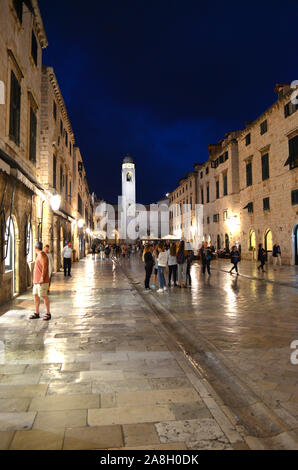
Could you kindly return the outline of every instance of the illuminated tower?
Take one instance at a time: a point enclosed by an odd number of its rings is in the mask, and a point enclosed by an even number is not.
[[[126,227],[130,224],[131,226],[131,220],[135,219],[136,211],[135,207],[136,201],[136,188],[135,169],[135,165],[132,157],[127,155],[124,159],[122,165],[122,207],[123,221]]]

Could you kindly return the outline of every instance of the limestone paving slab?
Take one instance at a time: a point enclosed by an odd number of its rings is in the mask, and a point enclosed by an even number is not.
[[[27,411],[31,400],[28,398],[4,398],[0,399],[0,413],[7,412],[18,412]]]
[[[154,425],[146,423],[147,424],[129,424],[123,425],[124,442],[126,447],[133,446],[143,446],[156,444],[160,444],[160,441]]]
[[[0,386],[0,398],[8,398],[13,397],[11,398],[24,397],[40,397],[45,396],[48,388],[48,384],[39,384],[37,385],[27,385],[23,386],[19,385],[6,385]]]
[[[95,409],[88,409],[88,425],[91,426],[101,425],[118,424],[147,423],[176,419],[173,413],[167,405],[153,406],[147,406],[136,406],[117,408]]]
[[[66,428],[78,427],[82,427],[87,425],[87,409],[83,410],[79,410],[47,411],[39,411],[34,422],[33,429],[38,429],[46,431],[49,430],[62,430],[62,431]]]
[[[224,434],[214,419],[207,418],[203,418],[199,420],[186,420],[178,421],[160,422],[155,425],[157,432],[162,443],[175,442],[194,442],[208,440],[208,441],[221,439],[225,438]]]
[[[12,450],[61,450],[63,443],[63,432],[55,432],[33,429],[35,430],[23,431],[17,431],[13,439],[9,449]]]
[[[77,395],[48,395],[44,397],[40,398],[33,398],[31,402],[29,410],[32,411],[49,411],[70,410],[81,409],[94,408],[98,408],[100,405],[100,396],[95,394],[81,394]]]
[[[63,449],[68,450],[81,450],[102,449],[106,449],[110,447],[120,448],[124,446],[121,426],[89,426],[91,427],[72,428],[66,429]]]
[[[7,412],[3,413],[0,413],[0,431],[13,431],[27,429],[31,429],[36,416],[36,412]]]
[[[5,431],[7,432],[2,431],[2,433],[0,430],[0,450],[8,450],[14,435],[14,431]]]

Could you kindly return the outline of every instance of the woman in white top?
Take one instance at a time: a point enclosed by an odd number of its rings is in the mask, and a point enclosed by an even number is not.
[[[168,254],[166,250],[165,249],[164,244],[161,243],[159,246],[158,266],[158,270],[159,288],[156,292],[163,292],[167,290],[166,286],[166,282],[164,274],[164,272],[168,262]]]

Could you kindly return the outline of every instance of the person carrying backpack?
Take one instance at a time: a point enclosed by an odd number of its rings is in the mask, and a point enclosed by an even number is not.
[[[181,240],[178,247],[177,254],[178,277],[178,285],[181,289],[182,287],[186,288],[186,279],[187,261],[186,257],[187,253],[185,251],[185,244],[183,240]]]
[[[235,270],[238,276],[239,274],[238,267],[238,263],[240,260],[240,255],[239,251],[238,251],[236,246],[234,246],[232,247],[231,256],[231,262],[233,265],[233,266],[229,272],[231,275],[232,273],[232,272],[235,268]]]
[[[202,273],[205,274],[206,268],[209,275],[211,275],[210,267],[210,263],[212,258],[212,254],[210,249],[208,247],[206,242],[204,243],[203,243],[199,253],[202,261]]]

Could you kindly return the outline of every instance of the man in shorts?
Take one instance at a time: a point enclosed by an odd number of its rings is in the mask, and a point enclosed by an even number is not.
[[[35,252],[37,256],[35,262],[33,278],[33,291],[35,307],[35,313],[28,318],[32,319],[36,319],[40,318],[39,312],[40,302],[40,298],[42,297],[44,301],[46,308],[46,314],[43,318],[43,320],[47,321],[51,319],[50,308],[50,304],[48,296],[49,280],[49,261],[48,257],[44,251],[43,253],[43,247],[42,242],[37,242],[35,245]]]

